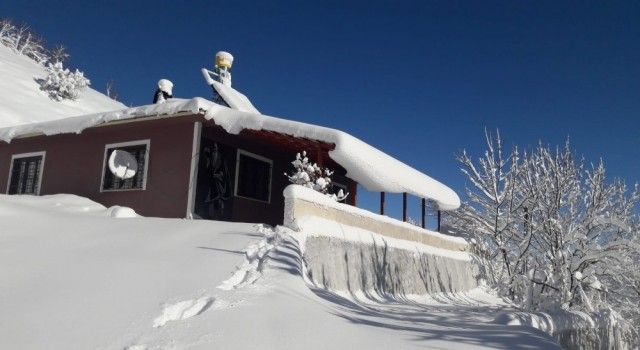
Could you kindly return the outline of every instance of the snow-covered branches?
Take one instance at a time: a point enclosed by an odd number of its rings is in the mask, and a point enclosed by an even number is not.
[[[50,51],[45,48],[44,41],[41,37],[37,35],[26,25],[15,25],[10,19],[0,19],[0,44],[10,48],[11,49],[32,59],[38,63],[43,64],[51,59]]]
[[[83,73],[76,69],[73,73],[62,65],[70,56],[67,52],[65,46],[59,45],[51,49],[46,49],[44,39],[37,35],[26,25],[17,26],[10,19],[0,19],[0,43],[18,53],[28,57],[37,63],[45,66],[48,76],[44,79],[38,79],[42,90],[47,92],[52,99],[58,100],[71,99],[73,100],[77,98],[81,90],[90,84],[89,80],[85,78]]]
[[[328,196],[336,201],[343,201],[348,197],[349,193],[345,193],[341,188],[337,193],[329,193],[332,186],[331,176],[334,175],[332,171],[326,168],[322,168],[315,163],[311,163],[308,158],[306,151],[303,151],[301,156],[300,152],[296,154],[296,159],[291,162],[294,168],[293,174],[285,174],[291,183],[304,186],[315,190]]]
[[[591,312],[612,310],[628,319],[638,319],[640,313],[637,308],[640,297],[637,287],[640,283],[640,273],[626,270],[640,271],[640,251],[638,247],[638,205],[640,198],[638,186],[630,193],[621,180],[607,182],[604,163],[586,167],[583,160],[576,160],[568,142],[561,148],[554,150],[542,144],[521,158],[515,147],[507,156],[503,152],[501,140],[486,133],[487,151],[476,163],[464,152],[457,158],[471,186],[467,190],[468,201],[458,211],[453,222],[460,231],[466,231],[475,241],[474,247],[479,256],[485,259],[489,272],[489,278],[502,292],[524,308],[532,310],[546,310],[559,308]],[[630,310],[625,305],[635,303],[636,307]]]
[[[46,67],[48,74],[45,80],[41,84],[41,89],[47,92],[51,98],[60,101],[60,100],[69,99],[74,100],[78,97],[80,92],[90,84],[89,79],[85,78],[83,73],[76,69],[73,73],[68,69],[64,68],[61,62],[57,62],[55,63],[48,63]]]

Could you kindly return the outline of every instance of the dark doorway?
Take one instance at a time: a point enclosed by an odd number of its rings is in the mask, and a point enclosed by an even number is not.
[[[195,213],[200,217],[205,219],[231,221],[232,216],[232,206],[234,186],[235,149],[206,138],[202,138],[201,143],[195,203]]]

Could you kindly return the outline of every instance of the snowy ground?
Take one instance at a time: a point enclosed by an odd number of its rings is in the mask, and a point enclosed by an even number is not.
[[[435,295],[417,300],[372,300],[359,293],[344,295],[309,286],[302,278],[300,248],[291,231],[280,228],[273,230],[259,225],[147,218],[114,218],[119,211],[109,210],[84,198],[65,195],[38,197],[0,196],[0,349],[252,349],[308,349],[345,348],[387,349],[429,348],[433,349],[492,348],[508,349],[527,348],[550,349],[556,347],[550,337],[531,328],[498,325],[491,323],[497,311],[507,308],[497,298],[480,289],[462,295]]]

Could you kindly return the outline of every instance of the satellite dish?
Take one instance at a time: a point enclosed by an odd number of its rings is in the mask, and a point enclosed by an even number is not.
[[[129,179],[135,176],[137,171],[138,165],[136,158],[130,153],[126,151],[122,150],[114,150],[111,154],[109,158],[108,163],[109,169],[115,177],[119,178],[124,180]]]

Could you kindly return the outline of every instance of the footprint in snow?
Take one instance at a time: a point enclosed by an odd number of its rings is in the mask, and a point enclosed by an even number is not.
[[[164,306],[162,314],[155,319],[153,323],[153,327],[156,328],[164,326],[169,321],[183,320],[200,314],[205,311],[214,303],[215,299],[211,297],[200,297],[202,298],[181,301],[176,303]]]

